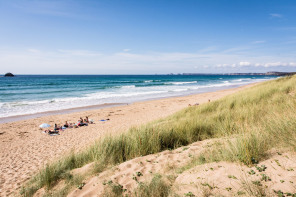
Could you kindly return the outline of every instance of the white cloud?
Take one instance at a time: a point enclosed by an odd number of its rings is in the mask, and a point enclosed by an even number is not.
[[[30,48],[26,50],[29,52],[34,53],[40,53],[40,50],[31,48]]]
[[[244,61],[246,62],[239,62],[239,65],[242,66],[247,66],[251,65],[251,63],[249,62]]]
[[[123,49],[124,53],[125,52],[131,51],[131,49]]]

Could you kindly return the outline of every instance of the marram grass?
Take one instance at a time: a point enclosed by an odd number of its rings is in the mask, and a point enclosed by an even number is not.
[[[219,147],[211,152],[206,154],[202,160],[212,161],[219,160],[223,160],[238,161],[250,165],[259,161],[266,156],[266,153],[270,148],[278,146],[296,150],[296,111],[296,97],[295,93],[296,81],[296,77],[293,76],[265,82],[231,95],[219,100],[198,106],[192,106],[180,111],[169,117],[155,121],[137,128],[131,128],[128,132],[115,136],[106,136],[84,151],[77,153],[73,153],[67,157],[62,158],[58,161],[48,165],[42,170],[23,187],[22,192],[22,196],[31,196],[40,188],[45,187],[50,190],[59,180],[65,179],[70,170],[81,167],[86,164],[91,162],[95,162],[97,171],[101,171],[108,166],[117,164],[137,157],[160,152],[164,150],[177,148],[198,141],[211,138],[228,137],[233,140],[225,141],[227,146]]]

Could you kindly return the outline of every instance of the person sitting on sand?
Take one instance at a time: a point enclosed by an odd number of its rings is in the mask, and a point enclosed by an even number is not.
[[[69,126],[69,128],[73,128],[73,123],[70,123]]]
[[[55,132],[59,132],[57,131],[61,129],[59,128],[58,128],[57,124],[55,124],[54,131]]]
[[[89,123],[89,120],[87,115],[85,120],[84,118],[84,122]]]
[[[64,127],[68,128],[69,126],[68,122],[66,120],[64,126]]]

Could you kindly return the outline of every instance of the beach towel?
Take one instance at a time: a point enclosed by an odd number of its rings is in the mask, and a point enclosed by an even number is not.
[[[61,135],[59,133],[55,133],[53,134],[49,134],[50,136],[54,136]]]
[[[111,120],[109,118],[107,119],[103,119],[99,121],[106,121]]]

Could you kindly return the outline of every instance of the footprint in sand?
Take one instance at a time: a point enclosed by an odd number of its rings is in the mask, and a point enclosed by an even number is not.
[[[127,168],[131,168],[132,165],[131,164],[127,164],[126,166]]]

